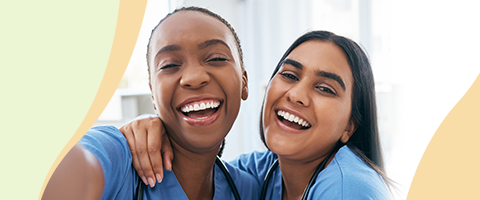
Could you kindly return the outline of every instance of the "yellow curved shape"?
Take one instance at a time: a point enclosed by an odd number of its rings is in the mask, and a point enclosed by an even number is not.
[[[60,162],[68,152],[80,139],[94,123],[100,115],[113,95],[125,71],[135,46],[142,23],[146,7],[147,0],[120,0],[118,15],[114,38],[107,66],[101,83],[94,100],[87,114],[77,130],[58,156],[50,169],[41,189],[38,200],[40,200],[43,195],[46,186],[56,168]]]
[[[406,200],[443,199],[480,199],[480,127],[480,77],[479,75],[473,84],[462,98],[449,113],[437,130],[430,142],[425,152],[417,169]]]

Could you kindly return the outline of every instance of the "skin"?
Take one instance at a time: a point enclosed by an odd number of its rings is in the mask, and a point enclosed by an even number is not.
[[[163,122],[166,130],[169,135],[175,158],[172,164],[172,169],[189,199],[213,199],[213,170],[214,162],[222,141],[231,128],[237,116],[241,100],[247,98],[246,73],[239,64],[239,56],[234,37],[226,26],[218,20],[208,15],[199,12],[189,11],[182,11],[171,16],[162,23],[152,35],[149,64],[150,68],[150,87],[152,91],[152,99],[157,114]],[[197,102],[202,100],[215,100],[221,102],[219,109],[214,116],[204,120],[196,120],[190,119],[180,112],[182,106],[192,101]]]
[[[76,144],[67,154],[58,166],[49,181],[42,196],[42,200],[70,199],[74,200],[91,199],[100,199],[103,193],[104,181],[103,171],[100,164],[93,154],[83,148],[80,144]]]
[[[293,50],[287,58],[285,63],[269,84],[265,101],[263,120],[266,142],[269,148],[279,156],[279,165],[281,169],[284,182],[283,199],[300,199],[304,189],[319,163],[332,151],[338,141],[346,143],[355,130],[355,125],[350,117],[352,93],[353,77],[346,58],[342,50],[334,44],[329,42],[311,40],[303,43]],[[311,126],[306,129],[293,129],[283,120],[278,120],[277,110],[287,111],[307,121]],[[345,88],[336,80],[322,75],[317,72],[326,72],[336,75],[341,78]]]

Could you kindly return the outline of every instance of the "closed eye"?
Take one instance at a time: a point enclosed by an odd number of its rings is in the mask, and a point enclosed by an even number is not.
[[[181,65],[173,64],[168,64],[163,66],[159,69],[162,70],[172,68],[179,66]]]
[[[221,61],[227,61],[227,59],[220,57],[215,57],[217,58],[213,58],[209,60],[208,61],[208,62]]]

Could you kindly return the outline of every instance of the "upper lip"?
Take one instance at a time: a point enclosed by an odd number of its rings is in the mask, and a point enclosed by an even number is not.
[[[194,96],[189,98],[188,98],[183,101],[182,102],[178,104],[176,108],[179,109],[183,106],[190,103],[203,100],[210,100],[208,99],[216,100],[220,101],[221,104],[223,102],[222,99],[218,98],[219,97],[209,96]]]
[[[275,112],[275,116],[279,109],[280,110],[285,111],[287,112],[296,116],[297,116],[305,121],[310,124],[311,127],[312,125],[312,124],[309,119],[304,116],[304,115],[297,111],[287,107],[280,107],[274,110]]]

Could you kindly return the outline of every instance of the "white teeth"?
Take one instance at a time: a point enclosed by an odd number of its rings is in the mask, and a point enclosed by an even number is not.
[[[294,115],[290,115],[288,119],[290,122],[293,122],[295,117]]]
[[[280,110],[278,112],[277,110],[277,115],[282,117],[286,120],[293,122],[305,127],[309,127],[311,125],[304,120],[299,117],[284,111]]]
[[[200,108],[198,104],[194,104],[193,108],[194,106],[194,111],[198,111]]]
[[[187,113],[193,111],[198,111],[213,108],[211,109],[217,108],[220,104],[220,102],[216,101],[211,101],[209,102],[203,102],[199,104],[198,103],[192,104],[185,106],[181,107],[181,109],[180,110],[185,113]]]
[[[283,115],[284,119],[288,120],[290,115],[289,113],[285,112],[284,117]]]

